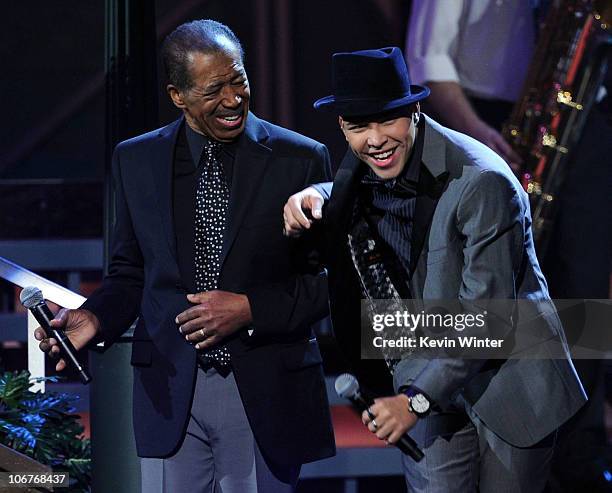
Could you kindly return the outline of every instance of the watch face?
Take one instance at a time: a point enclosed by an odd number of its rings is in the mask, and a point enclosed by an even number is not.
[[[429,410],[430,404],[427,398],[422,394],[415,394],[411,399],[411,406],[413,410],[417,413],[424,413]]]

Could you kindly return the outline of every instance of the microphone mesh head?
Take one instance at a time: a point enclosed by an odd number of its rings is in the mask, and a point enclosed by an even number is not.
[[[348,373],[344,373],[337,377],[335,381],[335,389],[339,397],[349,399],[355,396],[359,391],[359,384],[355,376]]]
[[[35,306],[43,301],[42,291],[38,288],[34,286],[28,286],[22,290],[20,296],[20,300],[23,306],[29,309],[30,308]]]

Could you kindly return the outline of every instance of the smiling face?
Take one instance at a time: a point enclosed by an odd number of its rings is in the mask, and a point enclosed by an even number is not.
[[[367,164],[378,177],[386,180],[398,177],[406,165],[415,141],[416,133],[416,126],[411,116],[382,115],[378,117],[348,120],[339,116],[340,126],[353,153],[362,161]]]
[[[192,85],[189,89],[182,91],[172,85],[168,85],[167,90],[174,104],[183,111],[188,125],[194,130],[222,142],[230,142],[234,140],[243,132],[249,108],[250,89],[246,74],[240,54],[237,49],[230,46],[211,53],[204,53],[196,52],[189,54]]]

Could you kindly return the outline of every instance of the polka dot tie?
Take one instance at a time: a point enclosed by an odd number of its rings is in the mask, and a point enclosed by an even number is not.
[[[204,167],[199,179],[196,195],[195,244],[195,283],[198,292],[202,292],[217,289],[221,263],[221,254],[229,197],[229,191],[220,159],[221,143],[210,140],[205,144],[199,165]],[[230,360],[229,352],[226,346],[212,348],[199,356],[203,364],[216,363],[224,367],[228,367]]]

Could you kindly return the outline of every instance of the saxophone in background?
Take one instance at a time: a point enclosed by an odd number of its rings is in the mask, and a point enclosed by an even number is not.
[[[538,42],[521,95],[514,107],[510,119],[503,127],[503,135],[524,161],[518,174],[520,181],[530,197],[533,223],[532,227],[536,248],[542,256],[546,250],[556,215],[560,190],[573,158],[572,153],[580,137],[589,112],[596,99],[606,73],[608,57],[612,43],[612,0],[564,0],[551,3],[544,23],[540,31]]]

